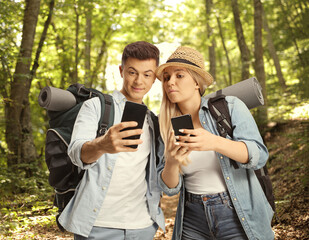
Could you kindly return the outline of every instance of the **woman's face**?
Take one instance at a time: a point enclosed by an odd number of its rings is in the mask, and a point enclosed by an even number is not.
[[[167,96],[172,103],[181,103],[190,100],[194,95],[198,94],[199,97],[199,86],[189,73],[186,68],[182,67],[172,67],[172,66],[164,69],[163,74],[163,88]]]

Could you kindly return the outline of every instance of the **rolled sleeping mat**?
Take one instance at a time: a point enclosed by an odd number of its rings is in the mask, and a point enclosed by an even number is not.
[[[251,109],[261,105],[264,105],[264,99],[262,93],[262,88],[260,84],[256,78],[252,76],[252,78],[247,79],[225,88],[204,96],[204,98],[211,98],[216,96],[221,93],[226,96],[235,96],[237,97],[245,103],[249,110],[250,109]]]
[[[62,111],[67,110],[71,108],[76,105],[76,99],[74,95],[70,92],[66,90],[61,89],[48,86],[45,86],[41,91],[38,98],[39,105],[44,108],[50,111]]]

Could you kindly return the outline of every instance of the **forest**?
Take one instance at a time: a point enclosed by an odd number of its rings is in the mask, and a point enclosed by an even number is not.
[[[252,77],[256,77],[262,88],[264,105],[251,110],[270,153],[268,166],[274,189],[277,210],[273,222],[273,229],[277,239],[309,239],[308,223],[309,219],[308,188],[309,120],[309,2],[305,0],[177,0],[87,0],[1,0],[0,5],[0,197],[0,239],[72,239],[72,234],[59,231],[55,222],[57,210],[53,205],[53,189],[48,182],[48,169],[45,162],[45,135],[49,125],[47,112],[38,103],[38,95],[45,86],[67,89],[71,84],[81,83],[109,94],[115,89],[119,90],[122,84],[118,68],[123,48],[129,43],[142,40],[155,44],[160,50],[162,63],[180,45],[189,46],[198,50],[204,55],[206,68],[214,78],[214,84],[207,90],[206,94],[213,92]],[[164,196],[162,206],[166,216],[167,232],[158,231],[155,239],[170,239],[177,200]],[[145,99],[145,104],[157,114],[162,96],[160,83],[157,79],[153,88]]]

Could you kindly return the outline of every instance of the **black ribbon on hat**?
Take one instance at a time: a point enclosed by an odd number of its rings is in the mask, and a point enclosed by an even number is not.
[[[184,59],[175,58],[173,59],[169,59],[166,63],[172,62],[176,62],[189,64],[195,66],[199,68],[201,68],[201,67],[189,61]]]

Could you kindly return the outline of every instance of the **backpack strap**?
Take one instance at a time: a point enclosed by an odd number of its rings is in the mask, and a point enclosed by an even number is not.
[[[109,127],[110,127],[113,122],[113,118],[114,116],[110,114],[113,106],[113,100],[111,95],[107,94],[99,94],[99,96],[101,103],[101,117],[99,123],[98,131],[97,133],[97,137],[104,135]],[[109,118],[112,117],[112,119]]]
[[[208,104],[209,109],[212,116],[216,119],[217,129],[220,135],[220,136],[225,137],[228,135],[232,138],[233,138],[233,130],[232,126],[231,119],[228,108],[227,103],[225,100],[225,96],[223,95],[219,95],[217,96],[209,99]]]
[[[217,92],[217,96],[209,99],[208,103],[208,107],[211,114],[215,120],[216,121],[217,129],[220,135],[221,136],[225,138],[228,134],[232,139],[233,137],[233,129],[232,125],[231,118],[226,100],[225,99],[225,95],[224,95],[219,92]],[[235,161],[231,159],[230,158],[230,162],[232,166],[236,169],[240,168],[239,167]]]
[[[158,153],[159,141],[160,132],[159,128],[158,117],[151,111],[150,110],[150,115],[153,123],[155,136],[155,147],[156,151],[154,152]],[[159,158],[156,153],[156,165],[160,164],[159,163]]]

